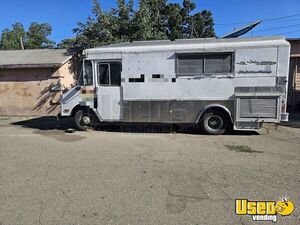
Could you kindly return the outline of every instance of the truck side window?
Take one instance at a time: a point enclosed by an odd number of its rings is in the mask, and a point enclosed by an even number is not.
[[[93,84],[93,71],[92,62],[88,60],[85,60],[84,63],[83,80],[83,86],[92,86]]]
[[[109,64],[99,64],[99,80],[100,84],[104,85],[108,85],[110,84],[109,71]]]
[[[210,54],[205,56],[205,73],[211,74],[226,73],[231,73],[232,71],[232,54],[228,53],[230,54],[222,53],[224,54]]]
[[[121,86],[121,64],[119,63],[111,63],[110,66],[111,81],[111,85],[114,86]]]
[[[177,54],[177,76],[189,76],[200,75],[221,74],[227,74],[233,72],[233,52],[225,52],[211,53],[207,53],[189,53]]]
[[[203,74],[204,72],[204,66],[203,64],[204,60],[204,56],[201,54],[194,54],[190,55],[178,55],[177,60],[178,64],[176,65],[178,66],[177,71],[178,75],[186,75]]]
[[[116,62],[111,62],[113,63],[102,63],[98,64],[98,80],[100,85],[115,86],[121,86],[121,64]]]

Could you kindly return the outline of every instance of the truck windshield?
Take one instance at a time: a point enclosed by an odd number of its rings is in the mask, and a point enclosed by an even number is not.
[[[82,86],[92,86],[93,84],[93,73],[92,62],[88,60],[85,60],[83,64],[83,67],[81,76],[79,81],[79,85]]]

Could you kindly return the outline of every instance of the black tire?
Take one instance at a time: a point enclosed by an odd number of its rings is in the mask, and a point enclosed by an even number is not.
[[[80,131],[85,131],[90,127],[92,127],[92,120],[91,116],[84,112],[85,111],[79,110],[75,113],[74,117],[74,121],[76,129]],[[84,123],[83,121],[83,117],[87,117],[91,120],[90,121],[89,123]]]
[[[211,110],[212,111],[209,111],[205,112],[200,121],[200,124],[201,128],[205,134],[212,135],[221,135],[229,131],[231,126],[231,122],[229,116],[223,112]]]

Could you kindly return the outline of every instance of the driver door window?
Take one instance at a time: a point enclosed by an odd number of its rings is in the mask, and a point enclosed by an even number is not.
[[[121,86],[121,73],[122,67],[121,69],[121,64],[116,62],[112,62],[114,63],[99,63],[98,66],[98,81],[101,86]]]
[[[83,72],[83,77],[82,82],[79,82],[84,86],[93,86],[93,65],[91,61],[87,60],[84,61]]]

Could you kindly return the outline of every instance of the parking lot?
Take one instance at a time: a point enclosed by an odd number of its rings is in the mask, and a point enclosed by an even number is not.
[[[268,224],[264,222],[253,222],[250,216],[235,216],[235,199],[264,200],[272,200],[277,201],[284,197],[288,197],[296,204],[296,209],[291,216],[279,217],[277,224],[300,224],[299,210],[300,202],[300,126],[293,124],[289,126],[267,126],[259,132],[237,132],[231,135],[217,136],[205,136],[192,129],[176,131],[169,127],[135,127],[131,128],[109,127],[101,128],[97,131],[65,133],[65,129],[69,127],[69,123],[58,122],[53,118],[0,118],[0,225],[37,224],[41,225],[66,224],[130,224],[134,225],[149,224],[188,224],[192,225],[221,224]]]

